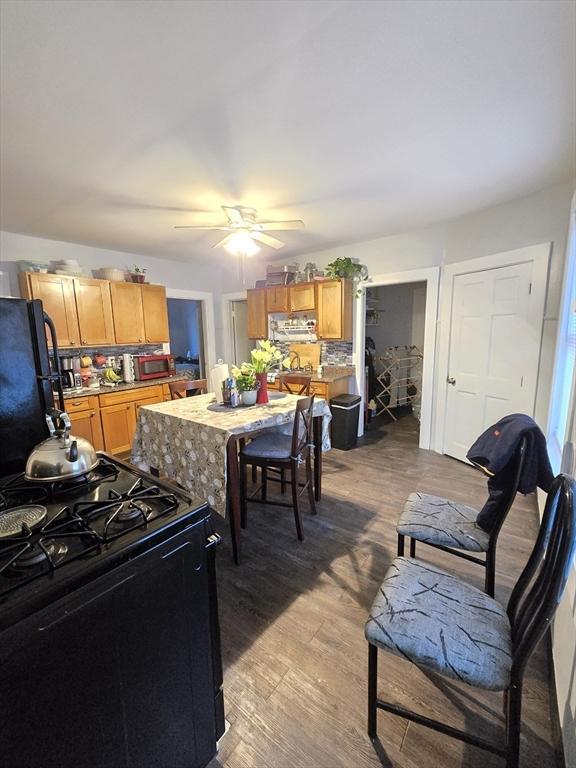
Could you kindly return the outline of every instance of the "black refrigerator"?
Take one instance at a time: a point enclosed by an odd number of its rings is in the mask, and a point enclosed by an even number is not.
[[[28,457],[34,446],[49,436],[45,416],[47,409],[54,406],[54,388],[58,393],[58,405],[64,411],[56,335],[51,319],[44,313],[41,301],[12,298],[0,298],[0,477],[23,471]],[[51,335],[52,351],[50,355],[46,339],[46,327]]]

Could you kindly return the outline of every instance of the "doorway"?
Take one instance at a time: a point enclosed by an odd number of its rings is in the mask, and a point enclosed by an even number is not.
[[[250,351],[253,345],[248,338],[248,330],[247,299],[229,301],[230,313],[231,345],[232,359],[236,366],[240,366],[242,362],[246,362],[250,361]]]
[[[366,291],[366,398],[367,404],[366,419],[371,435],[377,439],[399,426],[406,440],[418,443],[420,427],[426,296],[426,282],[420,282],[368,287]],[[397,425],[402,419],[403,425]]]
[[[408,285],[406,291],[410,293],[411,299],[410,320],[404,323],[402,342],[393,340],[388,346],[415,346],[412,341],[417,339],[422,348],[420,383],[417,393],[418,397],[411,396],[414,406],[418,408],[419,413],[418,430],[414,431],[420,448],[429,449],[431,445],[433,392],[437,322],[439,277],[439,267],[431,267],[372,276],[371,281],[361,284],[362,295],[356,303],[355,314],[354,357],[357,373],[357,390],[362,396],[365,405],[368,401],[368,393],[366,387],[366,370],[365,361],[366,337],[371,335],[372,328],[369,310],[374,309],[379,300],[373,301],[366,296],[369,289],[402,287]],[[380,320],[386,317],[390,320],[397,316],[392,307],[399,306],[398,313],[403,312],[402,302],[398,300],[401,295],[401,290],[394,301],[390,300],[387,316],[385,310]],[[364,434],[364,420],[360,419],[359,435]],[[415,368],[411,365],[411,376],[416,374]],[[405,389],[403,394],[407,397],[408,393]],[[408,375],[400,378],[410,379]],[[383,322],[384,329],[387,322]]]
[[[204,378],[206,369],[203,340],[202,301],[193,299],[167,298],[168,316],[171,352],[175,357],[176,370],[178,374],[183,374],[192,379]]]

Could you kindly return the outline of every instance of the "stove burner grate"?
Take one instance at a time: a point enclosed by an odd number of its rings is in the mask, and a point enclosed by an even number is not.
[[[48,573],[64,564],[101,550],[101,543],[97,534],[81,519],[72,512],[69,507],[65,507],[39,530],[40,536],[32,538],[32,534],[29,530],[24,536],[0,540],[0,596],[44,573]]]
[[[118,467],[104,457],[100,457],[98,466],[86,474],[75,478],[40,483],[27,481],[23,472],[0,486],[0,511],[10,509],[16,505],[42,503],[50,502],[77,493],[84,493],[105,482],[111,482],[115,480],[119,473]]]
[[[46,561],[54,568],[65,559],[68,549],[67,545],[62,541],[54,539],[48,539],[46,540],[40,540],[37,547],[32,546],[24,552],[11,564],[11,568],[15,571],[23,571],[36,566]]]
[[[111,488],[108,500],[77,502],[74,506],[74,514],[83,520],[92,521],[107,514],[100,537],[101,543],[107,543],[136,528],[146,528],[150,519],[161,517],[178,508],[178,498],[173,494],[164,492],[156,485],[146,486],[142,478],[138,479],[123,495]]]

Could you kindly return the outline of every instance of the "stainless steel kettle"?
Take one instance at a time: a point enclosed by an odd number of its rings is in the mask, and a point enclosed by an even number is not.
[[[33,482],[46,482],[70,479],[84,474],[94,469],[98,464],[98,458],[95,450],[87,439],[70,435],[71,424],[68,414],[57,409],[51,408],[46,415],[46,420],[51,436],[36,446],[28,458],[26,465],[25,474],[26,479]],[[64,426],[57,427],[57,420]]]

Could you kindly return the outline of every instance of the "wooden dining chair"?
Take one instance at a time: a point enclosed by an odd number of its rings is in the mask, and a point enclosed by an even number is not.
[[[172,400],[180,399],[201,394],[207,394],[207,379],[200,379],[198,380],[187,380],[172,382],[169,383],[169,387]]]
[[[279,392],[285,391],[295,395],[304,395],[309,396],[311,387],[311,375],[291,374],[282,374],[279,378]]]
[[[302,395],[309,396],[311,389],[311,375],[291,374],[281,374],[279,378],[279,392],[283,391],[300,396]],[[284,493],[287,485],[285,474],[285,467],[278,470],[272,468],[272,472],[280,475],[282,493]],[[253,465],[252,470],[252,480],[255,484],[257,480],[257,466]],[[285,427],[279,427],[276,431],[287,434]]]
[[[418,559],[398,557],[390,565],[373,604],[365,628],[365,635],[369,645],[368,674],[368,735],[374,741],[377,736],[377,713],[380,709],[503,757],[507,768],[518,768],[519,762],[523,674],[528,660],[550,625],[563,594],[572,566],[576,545],[575,495],[576,489],[574,478],[560,474],[552,483],[534,548],[512,592],[506,608],[490,596],[450,573]],[[505,733],[502,745],[469,733],[377,697],[377,671],[378,649],[382,649],[406,660],[425,670],[486,690],[504,692]]]
[[[301,398],[297,403],[293,427],[291,436],[285,435],[274,430],[269,430],[256,437],[248,444],[242,447],[240,453],[240,480],[241,520],[243,529],[247,526],[247,503],[252,500],[293,509],[298,539],[304,540],[299,500],[302,493],[307,490],[311,513],[316,515],[311,455],[313,439],[312,431],[314,396]],[[267,497],[268,479],[290,484],[292,492],[292,503],[277,501],[269,501]],[[249,496],[247,492],[247,465],[261,467],[261,486]],[[268,476],[268,469],[277,469],[290,472],[290,481],[278,477]],[[305,482],[301,483],[299,479],[299,470],[302,464],[305,468]],[[260,499],[255,498],[260,490]]]

